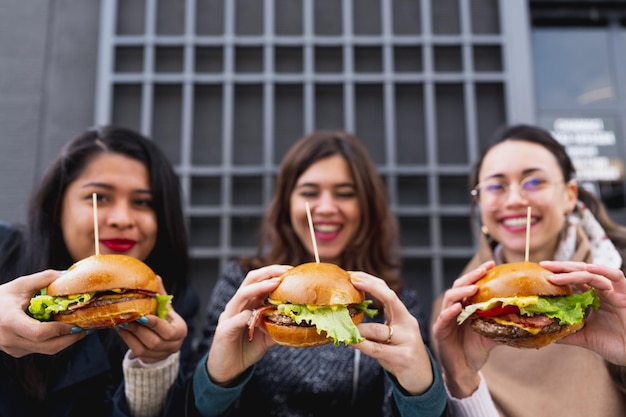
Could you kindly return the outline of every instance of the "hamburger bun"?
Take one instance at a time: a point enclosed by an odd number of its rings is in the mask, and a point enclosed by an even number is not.
[[[147,298],[131,298],[124,301],[118,301],[109,304],[90,307],[85,307],[77,310],[69,314],[58,314],[54,316],[55,321],[67,323],[75,325],[84,329],[96,329],[114,327],[124,323],[134,321],[145,315],[151,314],[155,314],[157,307],[157,302],[155,297]]]
[[[318,306],[347,305],[364,302],[365,298],[364,292],[357,290],[351,282],[349,274],[337,265],[319,262],[311,262],[294,267],[282,275],[280,284],[274,291],[269,294],[269,299],[277,302]],[[322,345],[333,342],[332,338],[328,337],[325,331],[320,331],[314,326],[297,325],[290,320],[278,317],[279,313],[275,310],[270,310],[264,316],[263,325],[266,331],[275,342],[283,346],[298,347],[309,347]],[[364,312],[359,310],[353,310],[350,315],[352,322],[356,325],[363,320]]]
[[[90,256],[79,261],[69,267],[67,272],[48,286],[46,294],[53,296],[59,296],[92,292],[105,291],[118,288],[146,290],[152,292],[157,292],[159,287],[158,279],[152,269],[141,261],[133,257],[119,254],[100,254]]]
[[[310,347],[322,345],[332,342],[332,339],[327,337],[326,331],[321,331],[318,335],[317,328],[313,326],[309,327],[287,326],[285,325],[275,324],[270,321],[265,321],[264,324],[265,330],[276,343],[284,346],[301,348],[299,347]]]
[[[281,281],[278,287],[268,295],[271,300],[278,300],[295,304],[305,304],[323,306],[339,304],[350,304],[362,302],[365,298],[365,294],[354,287],[347,272],[335,264],[318,262],[310,262],[291,268],[281,276]]]
[[[507,263],[498,265],[488,271],[486,275],[476,282],[479,291],[468,300],[472,304],[487,301],[493,298],[509,297],[514,296],[556,296],[573,294],[573,290],[571,286],[559,286],[552,284],[548,279],[554,274],[536,263],[530,262],[519,262],[515,263]]]

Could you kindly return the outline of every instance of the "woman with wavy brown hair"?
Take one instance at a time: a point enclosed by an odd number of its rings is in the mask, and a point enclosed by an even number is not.
[[[298,140],[286,154],[279,169],[274,195],[263,221],[261,241],[257,256],[230,263],[217,283],[209,301],[208,315],[204,330],[203,349],[208,351],[199,363],[193,378],[193,404],[186,404],[201,416],[229,415],[234,416],[264,415],[285,416],[347,415],[388,416],[440,416],[445,408],[445,395],[438,370],[427,349],[423,322],[416,292],[402,283],[398,275],[400,265],[397,252],[398,232],[395,219],[390,211],[384,185],[362,143],[354,135],[336,131],[317,131]],[[365,341],[355,344],[337,346],[332,343],[316,347],[298,348],[278,345],[260,328],[256,329],[253,340],[249,340],[248,322],[254,309],[260,307],[269,293],[278,286],[278,277],[292,266],[315,261],[315,252],[306,210],[308,202],[320,261],[335,264],[352,272],[352,284],[373,299],[380,315],[357,326]]]

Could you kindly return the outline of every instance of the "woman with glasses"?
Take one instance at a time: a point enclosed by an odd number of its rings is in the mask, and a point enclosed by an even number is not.
[[[601,202],[593,194],[576,184],[574,167],[564,148],[546,131],[535,126],[517,125],[498,130],[476,165],[471,177],[473,201],[472,213],[480,211],[481,229],[480,248],[450,289],[434,303],[432,318],[433,349],[442,367],[450,400],[449,413],[455,416],[626,416],[626,280],[623,273],[626,244],[626,229],[611,220]],[[467,322],[459,326],[456,320],[465,299],[477,292],[476,282],[496,264],[524,261],[526,256],[527,207],[531,208],[529,240],[529,259],[555,272],[553,284],[574,284],[579,289],[594,288],[600,299],[600,309],[590,313],[582,330],[541,349],[522,349],[501,345],[476,333]]]

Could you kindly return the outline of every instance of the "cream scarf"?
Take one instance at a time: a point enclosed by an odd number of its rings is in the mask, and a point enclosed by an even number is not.
[[[573,213],[568,216],[566,230],[554,256],[554,260],[570,260],[575,252],[576,248],[576,232],[578,225],[583,230],[590,243],[593,263],[619,269],[622,265],[622,259],[619,253],[600,224],[587,207],[583,203],[579,201]]]

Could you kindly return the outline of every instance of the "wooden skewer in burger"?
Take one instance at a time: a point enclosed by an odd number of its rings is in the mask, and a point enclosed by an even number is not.
[[[73,324],[84,329],[96,329],[114,327],[124,323],[136,320],[145,315],[154,314],[164,319],[172,296],[158,294],[159,282],[153,270],[140,260],[130,256],[119,254],[100,254],[96,194],[92,194],[94,221],[95,254],[79,261],[69,267],[67,272],[30,300],[29,311],[33,317],[41,321],[51,320]]]
[[[458,325],[470,319],[471,327],[480,334],[503,344],[520,348],[541,348],[581,329],[590,308],[599,309],[599,300],[592,288],[583,293],[575,292],[573,287],[552,284],[549,279],[554,273],[529,260],[531,206],[527,210],[526,241],[525,261],[521,262],[501,264],[489,270],[485,276],[474,284],[478,286],[478,292],[469,298],[468,302],[457,318]]]
[[[298,347],[309,347],[323,345],[332,342],[336,345],[344,342],[345,345],[359,343],[364,340],[355,326],[364,319],[365,313],[372,318],[378,310],[368,308],[372,300],[365,300],[365,293],[355,288],[351,282],[349,273],[335,264],[320,262],[309,205],[306,202],[306,209],[316,261],[295,266],[282,275],[278,287],[269,294],[266,305],[258,309],[254,310],[249,322],[249,339],[252,341],[256,325],[260,324],[275,342],[283,346]]]

